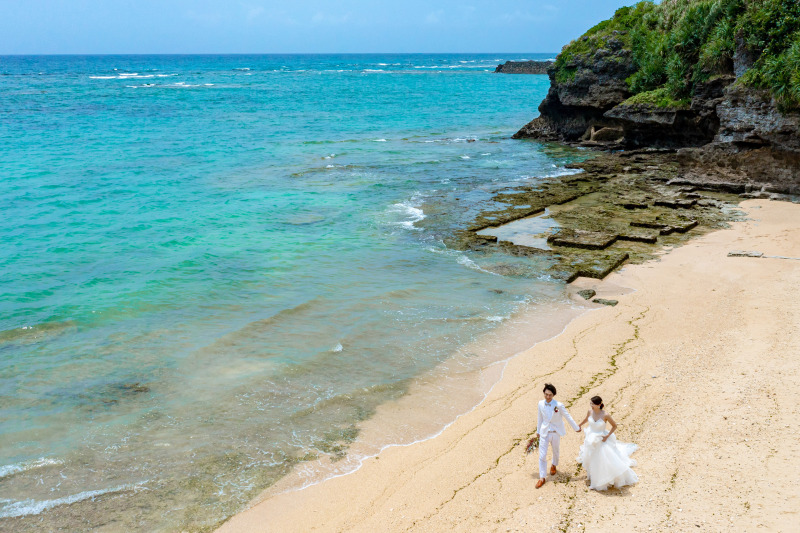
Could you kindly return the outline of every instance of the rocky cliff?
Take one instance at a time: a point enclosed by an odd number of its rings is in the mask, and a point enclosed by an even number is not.
[[[605,21],[565,47],[548,71],[552,86],[539,107],[540,115],[521,129],[514,137],[561,141],[601,148],[624,149],[651,147],[677,150],[681,179],[695,183],[715,182],[739,184],[755,195],[772,192],[800,193],[800,51],[800,4],[794,0],[666,0],[657,6],[647,1],[618,11],[613,20]],[[760,32],[774,37],[771,45],[761,37],[750,34]],[[766,29],[750,27],[756,14]]]

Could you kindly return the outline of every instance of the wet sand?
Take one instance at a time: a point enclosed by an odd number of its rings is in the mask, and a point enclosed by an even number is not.
[[[495,364],[482,373],[490,383],[494,372],[503,375],[478,406],[457,419],[434,438],[404,446],[389,447],[365,461],[357,471],[294,491],[278,486],[265,493],[259,503],[225,523],[219,531],[661,531],[790,531],[795,526],[800,502],[800,441],[796,438],[800,409],[800,331],[800,305],[794,291],[800,280],[800,231],[800,204],[749,200],[741,205],[751,219],[701,237],[663,256],[660,261],[628,266],[602,281],[579,278],[572,289],[594,288],[600,297],[620,300],[616,307],[602,307],[573,319],[562,334],[522,352],[505,364]],[[591,396],[599,394],[618,423],[618,438],[641,445],[635,456],[640,483],[631,487],[599,493],[589,490],[585,474],[574,461],[583,436],[570,431],[562,441],[560,472],[537,491],[537,454],[524,455],[525,442],[535,429],[536,407],[544,381],[554,383],[574,418],[583,419]],[[727,257],[732,250],[762,251],[765,257]]]

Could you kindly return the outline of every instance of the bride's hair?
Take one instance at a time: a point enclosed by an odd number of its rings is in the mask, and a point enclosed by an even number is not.
[[[591,402],[595,405],[599,405],[601,410],[602,408],[603,410],[604,406],[601,397],[597,396],[595,396],[591,398]]]

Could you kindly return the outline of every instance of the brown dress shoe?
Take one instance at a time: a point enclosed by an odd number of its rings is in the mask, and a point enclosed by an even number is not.
[[[557,471],[555,465],[551,465],[550,471],[550,475],[555,475]]]
[[[534,488],[538,489],[541,488],[544,484],[545,483],[545,479],[544,478],[540,478],[537,482],[536,487]]]

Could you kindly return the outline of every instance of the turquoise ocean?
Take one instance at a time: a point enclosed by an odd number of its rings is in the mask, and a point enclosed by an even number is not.
[[[495,75],[494,66],[506,60],[553,58],[553,54],[380,55],[52,56],[0,56],[0,530],[199,530],[212,528],[274,482],[315,457],[342,458],[376,407],[405,395],[412,380],[438,366],[460,348],[503,325],[513,315],[567,302],[563,284],[543,275],[544,265],[498,253],[479,256],[447,248],[445,238],[491,204],[492,193],[568,172],[563,165],[581,158],[580,151],[510,137],[534,115],[550,84],[546,75]]]

